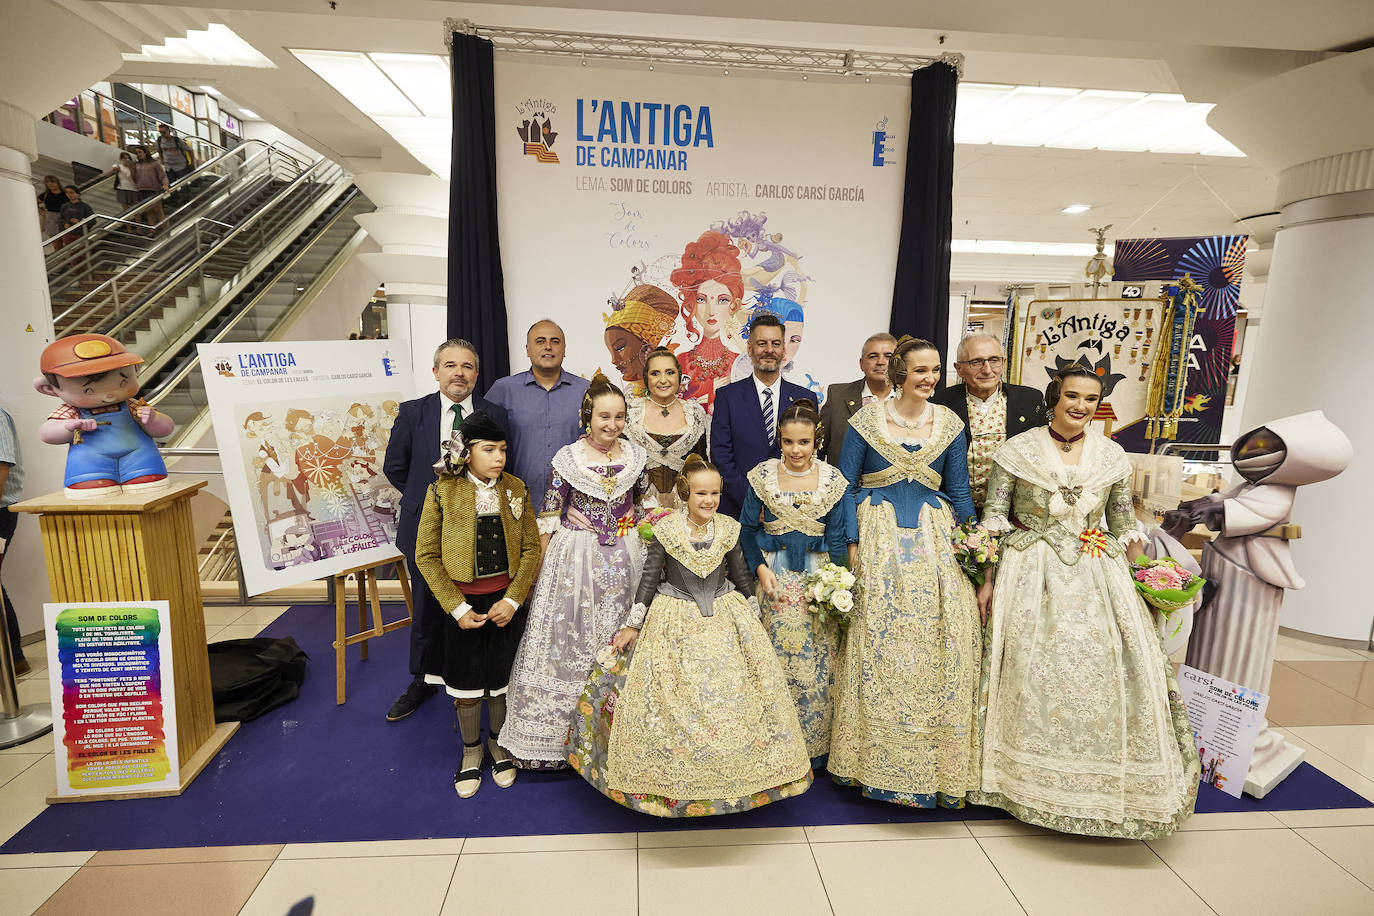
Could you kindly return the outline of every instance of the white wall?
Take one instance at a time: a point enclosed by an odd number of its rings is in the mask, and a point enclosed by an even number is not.
[[[68,162],[74,161],[102,169],[108,168],[117,161],[120,150],[116,147],[105,144],[99,141],[44,121],[37,121],[35,126],[38,154]],[[72,176],[68,173],[63,177],[65,181],[70,181]]]
[[[1368,638],[1374,607],[1363,573],[1370,511],[1369,483],[1374,474],[1374,430],[1367,382],[1369,340],[1374,339],[1374,310],[1369,309],[1369,292],[1374,286],[1374,215],[1288,227],[1277,234],[1264,305],[1263,333],[1249,337],[1242,368],[1251,363],[1240,433],[1285,416],[1320,408],[1354,443],[1354,462],[1334,480],[1298,489],[1292,520],[1303,528],[1303,538],[1292,543],[1294,562],[1307,587],[1287,594],[1281,622],[1284,626],[1329,637],[1364,640]]]

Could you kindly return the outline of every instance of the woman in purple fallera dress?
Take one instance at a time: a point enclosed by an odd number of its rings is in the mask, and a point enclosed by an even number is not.
[[[581,408],[582,438],[558,451],[553,459],[548,488],[539,511],[539,527],[545,546],[543,563],[528,609],[526,630],[515,659],[508,691],[508,716],[502,732],[503,742],[520,766],[529,769],[556,769],[567,765],[564,745],[580,694],[600,648],[609,644],[626,620],[643,563],[644,545],[635,528],[645,510],[649,486],[644,449],[620,437],[625,425],[626,401],[621,391],[598,373],[591,383]]]

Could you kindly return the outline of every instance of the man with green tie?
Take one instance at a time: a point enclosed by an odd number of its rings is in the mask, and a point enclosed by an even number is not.
[[[436,478],[434,466],[461,420],[476,410],[484,411],[503,429],[507,428],[507,412],[500,406],[474,394],[479,370],[479,357],[473,344],[455,337],[444,342],[435,350],[433,372],[438,391],[401,404],[388,443],[383,466],[384,475],[402,494],[395,543],[407,560],[412,590],[412,614],[409,668],[412,680],[404,693],[393,703],[386,715],[387,721],[398,721],[407,717],[437,689],[424,683],[422,665],[431,629],[438,616],[453,609],[440,608],[416,566],[414,554],[420,516],[428,488]]]

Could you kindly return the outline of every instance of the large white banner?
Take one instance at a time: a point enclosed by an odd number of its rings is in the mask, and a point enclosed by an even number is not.
[[[644,352],[662,342],[675,347],[692,382],[689,394],[708,404],[718,386],[747,375],[746,322],[761,310],[773,311],[787,323],[788,378],[821,393],[826,384],[859,378],[857,360],[865,337],[888,328],[900,219],[910,94],[906,82],[841,82],[776,74],[722,75],[532,61],[522,56],[498,58],[495,74],[500,232],[514,369],[526,368],[525,330],[541,317],[557,319],[567,335],[567,369],[588,376],[599,367],[615,382],[639,383]]]
[[[198,350],[232,513],[239,556],[248,593],[253,595],[335,574],[356,567],[399,557],[394,542],[400,495],[383,476],[382,462],[400,402],[414,396],[407,351],[391,341],[379,340],[199,345]]]

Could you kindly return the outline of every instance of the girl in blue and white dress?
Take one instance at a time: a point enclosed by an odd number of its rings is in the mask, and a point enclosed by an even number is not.
[[[816,407],[804,398],[783,411],[777,426],[781,458],[764,461],[747,474],[748,486],[741,515],[741,543],[748,566],[758,578],[762,620],[784,669],[814,767],[822,767],[830,745],[833,681],[839,653],[840,634],[837,624],[810,611],[806,594],[806,577],[827,562],[847,564],[843,500],[847,482],[836,468],[814,457],[818,420]]]

